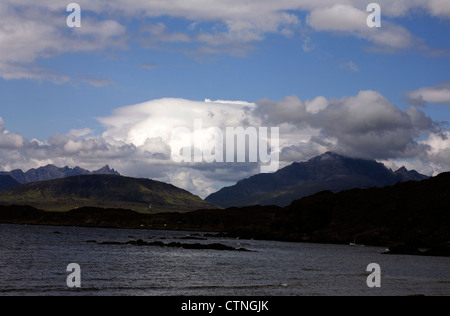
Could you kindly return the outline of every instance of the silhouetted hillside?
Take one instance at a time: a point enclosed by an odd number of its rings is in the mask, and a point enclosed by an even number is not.
[[[25,206],[0,206],[0,222],[10,223],[83,226],[150,229],[166,229],[221,232],[233,237],[288,241],[347,244],[356,241],[361,244],[391,247],[394,253],[450,256],[450,173],[445,173],[433,178],[419,182],[408,182],[385,188],[357,189],[338,193],[324,192],[296,201],[286,208],[274,206],[256,206],[241,208],[232,208],[224,210],[202,210],[186,213],[163,213],[152,215],[147,215],[125,210],[89,208],[78,209],[65,213],[44,212]]]
[[[297,230],[297,237],[304,240],[319,241],[324,240],[342,243],[356,239],[359,243],[374,244],[387,244],[404,243],[424,248],[449,243],[450,237],[450,172],[421,182],[408,182],[389,187],[360,190],[356,189],[335,194],[325,192],[296,201],[284,210],[281,218],[291,218],[293,225],[289,230],[293,235]],[[286,221],[283,225],[289,225]]]

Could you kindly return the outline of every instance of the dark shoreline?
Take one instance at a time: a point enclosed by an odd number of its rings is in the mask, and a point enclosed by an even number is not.
[[[118,229],[197,232],[208,233],[212,237],[218,237],[248,239],[288,242],[296,242],[322,244],[350,245],[353,240],[346,235],[336,239],[336,235],[330,236],[326,231],[322,233],[315,232],[309,235],[305,234],[301,237],[296,233],[289,231],[289,227],[285,230],[272,230],[274,218],[280,215],[280,207],[254,207],[243,209],[215,210],[204,210],[188,213],[165,213],[150,215],[141,214],[130,210],[112,209],[84,208],[63,213],[57,213],[38,210],[28,206],[0,206],[0,223],[5,224],[62,227],[74,227]],[[368,246],[390,248],[386,254],[422,256],[435,256],[450,257],[448,244],[426,245],[399,240],[391,241],[381,238],[377,240],[373,238],[369,240],[357,239],[358,243]],[[247,221],[249,217],[260,216],[260,221]],[[424,252],[422,248],[427,248]]]

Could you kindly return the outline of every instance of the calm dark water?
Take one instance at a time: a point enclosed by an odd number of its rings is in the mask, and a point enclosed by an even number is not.
[[[147,296],[197,295],[244,296],[316,295],[450,295],[450,258],[436,258],[405,256],[389,256],[379,254],[385,249],[368,247],[358,248],[343,246],[209,238],[205,241],[189,240],[180,240],[180,238],[193,233],[182,232],[124,230],[6,225],[0,225],[0,295],[114,295]],[[140,247],[125,245],[102,245],[85,242],[91,240],[102,242],[125,242],[138,239],[153,241],[192,243],[220,243],[237,248],[244,247],[255,252],[235,252],[208,250],[189,250],[172,248]],[[81,289],[69,289],[65,281],[69,273],[66,269],[71,262],[81,266]],[[366,269],[370,263],[378,263],[382,270],[381,288],[368,288],[366,281],[369,274]]]

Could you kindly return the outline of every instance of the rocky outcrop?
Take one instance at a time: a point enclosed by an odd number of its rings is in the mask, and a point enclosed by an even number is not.
[[[153,247],[174,248],[178,248],[196,250],[207,250],[228,251],[232,251],[249,252],[250,250],[243,248],[236,248],[227,246],[219,243],[209,244],[203,244],[195,243],[197,244],[178,243],[174,242],[166,244],[162,242],[158,241],[152,242],[146,242],[140,239],[135,241],[129,241],[124,243],[116,242],[106,242],[86,241],[92,243],[96,243],[100,245],[129,245],[143,247]]]

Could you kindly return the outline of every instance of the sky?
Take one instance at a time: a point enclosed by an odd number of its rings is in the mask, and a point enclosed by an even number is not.
[[[370,28],[367,23],[369,1],[348,0],[79,0],[81,27],[68,27],[68,0],[2,0],[0,4],[0,170],[29,169],[51,164],[95,170],[107,164],[126,176],[145,177],[172,183],[203,197],[237,181],[261,172],[260,163],[178,163],[173,160],[173,131],[180,126],[193,131],[195,119],[203,122],[202,137],[208,139],[213,128],[240,127],[278,127],[280,132],[277,151],[281,167],[331,151],[350,156],[378,160],[394,170],[404,166],[428,175],[434,175],[450,170],[450,16],[450,0],[378,0],[381,10],[381,27]]]

